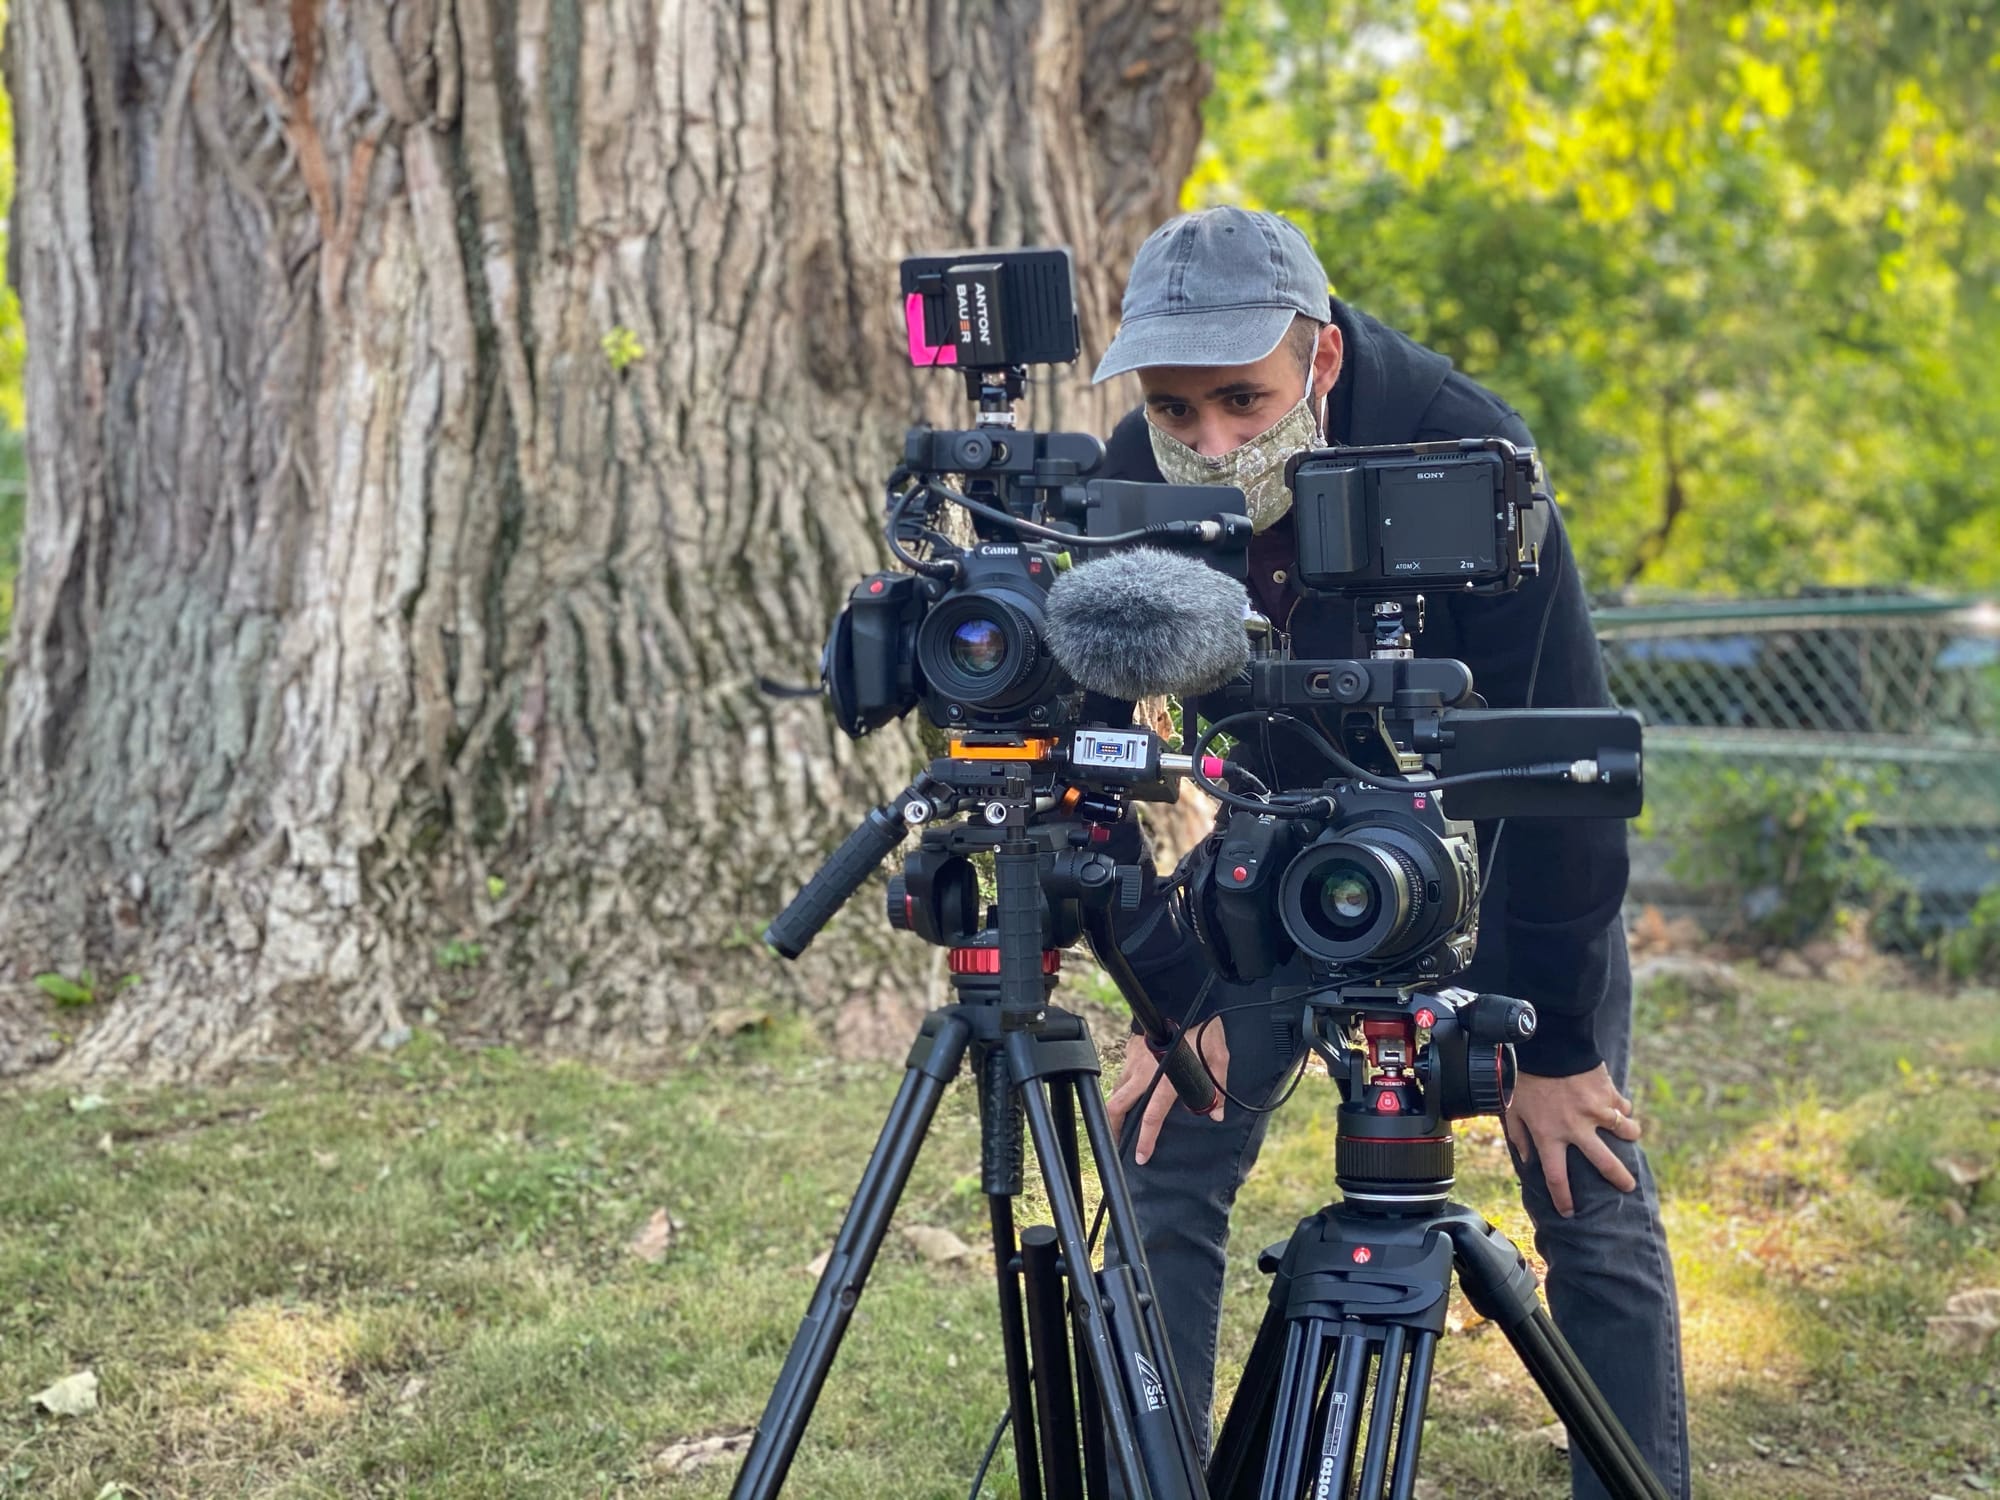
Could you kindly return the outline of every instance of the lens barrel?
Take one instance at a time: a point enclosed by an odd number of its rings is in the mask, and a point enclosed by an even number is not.
[[[1395,958],[1448,931],[1464,915],[1468,897],[1460,871],[1441,843],[1421,827],[1367,826],[1345,828],[1305,848],[1292,860],[1280,882],[1279,906],[1286,933],[1310,958],[1333,964]]]
[[[948,597],[932,608],[916,632],[917,667],[931,691],[976,713],[1000,713],[1033,702],[1048,684],[1056,665],[1042,642],[1037,611],[1031,612],[1023,598],[990,588]]]

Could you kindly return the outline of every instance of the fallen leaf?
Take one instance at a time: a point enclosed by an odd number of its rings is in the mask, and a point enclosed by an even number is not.
[[[657,1209],[646,1224],[634,1237],[628,1247],[632,1254],[648,1264],[656,1264],[663,1260],[677,1237],[682,1224],[669,1214],[665,1208]]]
[[[1966,1190],[1974,1188],[1991,1174],[1990,1166],[1957,1158],[1947,1157],[1932,1158],[1931,1165],[1943,1174],[1957,1189]]]
[[[655,1468],[666,1475],[684,1475],[706,1466],[747,1451],[753,1435],[752,1429],[739,1429],[685,1440],[669,1445],[655,1460]]]
[[[1955,1199],[1944,1199],[1939,1204],[1940,1213],[1953,1228],[1962,1227],[1968,1222],[1969,1216],[1965,1208]]]
[[[1945,1308],[1946,1314],[1965,1316],[1986,1316],[2000,1319],[2000,1287],[1963,1290],[1948,1298]]]
[[[2000,1332],[2000,1319],[1992,1316],[1968,1316],[1947,1315],[1928,1317],[1926,1321],[1926,1347],[1935,1352],[1949,1354],[1977,1354],[1984,1350],[1996,1332]]]
[[[310,1154],[313,1162],[320,1170],[331,1172],[338,1168],[339,1160],[338,1153],[313,1149]]]
[[[70,1098],[68,1104],[71,1111],[75,1113],[87,1113],[106,1107],[108,1101],[104,1096],[94,1093],[90,1093]]]
[[[709,1028],[715,1036],[726,1038],[768,1025],[771,1019],[768,1013],[759,1009],[744,1007],[729,1007],[717,1011],[710,1017]]]
[[[1545,1443],[1559,1453],[1568,1454],[1570,1446],[1570,1439],[1565,1425],[1559,1421],[1531,1430],[1526,1436]]]
[[[902,1235],[925,1260],[933,1264],[945,1264],[974,1258],[976,1252],[951,1231],[934,1226],[919,1225],[903,1228]]]
[[[816,1279],[823,1275],[830,1261],[831,1253],[830,1249],[820,1253],[803,1267],[804,1273]]]
[[[80,1416],[98,1408],[98,1378],[94,1372],[87,1370],[62,1378],[30,1399],[53,1414],[60,1416]]]
[[[427,1381],[421,1376],[412,1375],[405,1383],[399,1392],[397,1400],[399,1405],[407,1405],[416,1401],[427,1387]]]

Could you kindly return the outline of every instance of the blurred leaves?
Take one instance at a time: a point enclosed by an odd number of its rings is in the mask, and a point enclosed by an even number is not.
[[[1210,47],[1217,72],[1205,148],[1184,196],[1281,209],[1308,229],[1342,296],[1445,353],[1521,409],[1550,459],[1595,588],[1637,581],[1711,591],[1911,580],[1988,588],[2000,580],[2000,382],[1985,352],[2000,329],[2000,122],[1991,95],[2000,28],[1984,5],[1815,3],[1681,7],[1658,0],[1424,0],[1412,9],[1377,0],[1233,0]]]

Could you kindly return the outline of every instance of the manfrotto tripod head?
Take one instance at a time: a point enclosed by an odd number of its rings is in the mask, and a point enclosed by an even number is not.
[[[1277,1001],[1302,1008],[1306,1042],[1324,1061],[1343,1099],[1336,1116],[1336,1180],[1347,1202],[1389,1213],[1419,1211],[1445,1201],[1454,1182],[1453,1120],[1504,1113],[1516,1077],[1512,1044],[1530,1039],[1537,1027],[1534,1007],[1522,999],[1455,989],[1425,991],[1412,986],[1353,985],[1329,989],[1279,990]]]

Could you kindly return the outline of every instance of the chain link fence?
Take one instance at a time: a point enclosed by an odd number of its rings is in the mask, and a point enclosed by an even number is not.
[[[1648,808],[1633,844],[1633,900],[1714,917],[1712,895],[1687,881],[1686,861],[1671,860],[1729,773],[1765,775],[1803,785],[1865,788],[1867,811],[1854,832],[1912,898],[1915,925],[1902,941],[1961,924],[1984,890],[2000,885],[2000,601],[1832,594],[1779,602],[1696,603],[1600,609],[1595,615],[1613,698],[1646,718]]]

